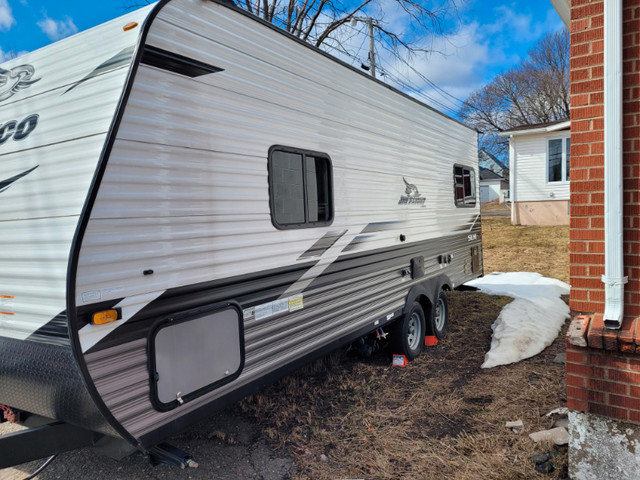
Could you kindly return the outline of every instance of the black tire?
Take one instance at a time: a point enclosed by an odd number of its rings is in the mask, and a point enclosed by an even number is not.
[[[426,327],[426,322],[424,312],[421,306],[418,302],[414,302],[411,308],[407,314],[393,324],[390,333],[389,346],[391,350],[391,354],[402,354],[410,361],[418,357],[423,350]]]
[[[449,320],[449,315],[448,298],[446,292],[442,290],[440,290],[436,299],[435,303],[431,309],[431,313],[430,318],[427,324],[427,334],[436,336],[440,340],[445,336]]]

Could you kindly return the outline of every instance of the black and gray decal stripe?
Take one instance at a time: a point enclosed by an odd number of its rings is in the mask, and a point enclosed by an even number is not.
[[[452,252],[458,249],[480,245],[480,240],[470,242],[466,232],[423,241],[408,243],[379,249],[357,252],[341,255],[324,271],[322,275],[315,279],[307,288],[311,290],[340,281],[364,275],[396,265],[408,265],[413,257],[420,256],[424,257],[426,265],[430,260],[435,261],[438,255]]]
[[[392,266],[401,266],[409,263],[412,257],[420,255],[433,259],[439,254],[467,246],[479,245],[479,241],[469,243],[466,233],[445,237],[357,253],[341,254],[324,265],[319,262],[307,263],[303,266],[274,269],[260,274],[246,275],[174,288],[166,291],[139,311],[127,322],[120,326],[84,353],[88,354],[146,337],[153,322],[160,318],[201,306],[233,299],[244,307],[260,304],[288,296],[293,289],[297,291],[313,289],[352,278],[356,278]],[[94,311],[98,308],[82,307],[78,320],[84,324],[90,310]],[[315,266],[320,266],[321,272],[313,271]]]
[[[454,229],[458,232],[461,231],[471,231],[475,228],[473,227],[476,226],[476,230],[480,224],[481,216],[482,215],[479,213],[469,218],[468,222]]]
[[[284,291],[299,280],[317,262],[307,262],[294,267],[284,267],[254,274],[246,275],[179,287],[168,290],[137,312],[127,321],[103,338],[95,345],[84,352],[85,355],[144,337],[148,334],[148,330],[152,323],[158,319],[179,312],[206,305],[233,299],[243,306],[259,304],[274,300],[280,297]],[[87,324],[88,307],[82,307],[83,311],[78,313],[78,321]]]
[[[365,243],[370,239],[375,238],[375,236],[373,235],[358,235],[342,250],[345,252],[351,251],[355,249],[360,245]]]
[[[148,45],[145,45],[142,56],[141,63],[183,75],[193,78],[205,75],[224,71],[224,69],[172,52]]]
[[[407,222],[403,221],[389,221],[385,222],[377,222],[369,223],[361,232],[362,234],[367,233],[383,231],[387,231],[395,229],[407,224]]]
[[[0,192],[2,192],[8,189],[14,182],[27,175],[36,169],[39,165],[36,166],[26,171],[5,180],[0,181]]]
[[[121,318],[113,322],[101,326],[97,328],[93,325],[85,325],[79,332],[80,342],[83,353],[89,350],[116,329],[130,320],[141,310],[160,296],[165,291],[163,290],[124,298],[115,304],[110,308],[117,308],[121,313]],[[98,311],[93,309],[90,313]]]
[[[469,227],[469,231],[472,231],[474,226],[476,225],[476,221],[480,227],[480,223],[481,215],[482,214],[478,213],[473,220],[473,221],[470,228]]]
[[[51,320],[27,337],[25,341],[44,343],[62,346],[70,346],[70,341],[68,327],[67,314],[65,310],[57,315]]]
[[[365,243],[370,239],[375,238],[375,235],[363,235],[367,233],[374,233],[399,229],[403,226],[407,225],[407,222],[403,221],[388,221],[384,222],[372,222],[365,226],[361,231],[344,249],[345,252],[354,250],[359,246]]]
[[[298,257],[298,260],[304,259],[310,257],[314,257],[323,255],[326,251],[334,245],[348,230],[344,230],[339,232],[328,232],[311,246],[310,248]]]
[[[448,252],[468,245],[472,246],[465,233],[451,235],[447,237],[399,245],[370,251],[346,253],[350,238],[343,233],[333,243],[334,251],[318,262],[307,262],[303,265],[280,268],[257,274],[246,275],[179,287],[165,291],[162,295],[150,302],[123,324],[110,333],[85,352],[87,354],[146,336],[151,323],[161,317],[212,303],[233,299],[245,307],[256,305],[328,284],[332,282],[362,275],[393,264],[406,263],[414,256],[436,257],[444,252]],[[83,307],[78,313],[78,322],[86,324],[89,311],[100,310],[95,306],[89,306],[94,308]],[[363,235],[355,235],[356,239]]]
[[[134,47],[132,46],[124,49],[98,66],[90,73],[67,89],[63,94],[63,95],[85,82],[99,75],[126,65],[130,63],[134,52]]]

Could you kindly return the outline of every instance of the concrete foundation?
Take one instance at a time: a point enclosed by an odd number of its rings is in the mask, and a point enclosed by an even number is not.
[[[640,479],[640,425],[631,424],[591,414],[569,411],[569,477],[573,480],[635,480]]]
[[[512,206],[513,210],[512,223],[516,225],[535,225],[539,226],[562,225],[569,225],[569,200],[555,200],[553,201],[523,202],[517,202]]]

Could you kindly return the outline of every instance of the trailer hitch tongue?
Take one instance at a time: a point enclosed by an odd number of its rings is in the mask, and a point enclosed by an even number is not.
[[[162,463],[181,468],[181,469],[190,468],[198,468],[198,463],[194,461],[192,457],[187,453],[167,443],[161,443],[148,449],[150,463],[154,466],[158,465]]]

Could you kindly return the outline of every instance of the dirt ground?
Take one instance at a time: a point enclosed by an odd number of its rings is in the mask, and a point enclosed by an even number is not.
[[[342,349],[238,403],[225,412],[169,440],[174,445],[190,452],[200,464],[199,469],[182,471],[166,466],[150,467],[140,455],[118,462],[95,455],[90,449],[63,454],[37,478],[144,479],[202,478],[279,480],[284,479],[412,479],[492,480],[566,478],[566,449],[532,443],[527,434],[551,427],[552,420],[543,415],[566,404],[564,365],[553,361],[557,354],[564,352],[564,329],[556,341],[540,355],[516,364],[484,370],[480,367],[491,340],[491,325],[509,298],[458,290],[449,295],[451,320],[447,337],[405,368],[391,367],[389,351],[381,351],[366,360]],[[568,280],[568,229],[561,227],[512,227],[505,218],[483,219],[485,271],[534,271]],[[530,456],[552,450],[557,453],[552,474],[537,474]],[[18,479],[35,470],[41,462],[0,471],[0,479]],[[525,428],[519,435],[504,427],[504,422],[521,419]]]
[[[536,474],[530,456],[551,450],[552,445],[536,445],[528,437],[529,433],[552,427],[552,421],[543,414],[565,405],[564,364],[554,363],[554,357],[564,351],[562,336],[539,356],[516,364],[483,371],[480,366],[490,343],[491,325],[501,309],[511,299],[468,292],[452,292],[450,297],[452,321],[448,337],[405,368],[390,367],[388,352],[382,352],[367,360],[337,352],[330,357],[291,376],[240,403],[236,409],[261,423],[264,433],[293,456],[298,472],[294,478],[307,479],[361,478],[366,479],[491,479],[565,478],[566,474],[566,451],[560,448],[555,462],[556,472],[552,476]],[[519,435],[504,427],[504,422],[519,419],[524,422],[524,429]]]
[[[499,203],[499,200],[494,200],[494,201],[483,203],[481,205],[481,213],[501,213],[510,214],[511,210],[510,203]]]
[[[569,226],[531,226],[511,225],[509,217],[482,217],[483,231],[483,256],[485,273],[518,271],[535,272],[569,283]]]
[[[264,433],[293,456],[298,472],[295,477],[302,479],[362,478],[371,479],[483,479],[564,478],[566,474],[566,450],[557,448],[558,457],[554,461],[555,471],[550,476],[536,473],[530,456],[552,450],[552,445],[536,445],[528,437],[528,433],[552,427],[552,422],[544,413],[566,404],[564,365],[553,361],[557,354],[564,352],[564,330],[555,342],[540,355],[516,364],[484,370],[479,367],[490,344],[492,323],[510,299],[466,291],[455,291],[450,294],[451,322],[447,337],[405,368],[390,367],[389,352],[382,352],[367,360],[339,352],[285,379],[240,403],[236,408],[262,423]],[[568,276],[568,227],[513,227],[506,218],[492,217],[483,221],[483,234],[485,271],[534,271],[565,280]],[[525,423],[524,431],[517,435],[504,427],[504,422],[519,419]]]
[[[544,415],[551,410],[566,405],[564,364],[554,362],[556,355],[564,352],[564,329],[555,342],[540,355],[516,364],[484,370],[479,367],[490,344],[492,323],[510,299],[466,291],[455,291],[450,294],[451,322],[447,337],[405,368],[390,367],[389,352],[383,351],[366,360],[340,352],[312,365],[238,404],[236,410],[260,422],[264,432],[278,446],[292,455],[298,470],[295,479],[365,478],[370,479],[525,479],[566,477],[566,449],[555,448],[554,472],[550,475],[537,474],[530,456],[553,450],[553,445],[536,445],[527,434],[552,427],[553,420]],[[483,221],[483,231],[485,271],[534,271],[568,281],[568,227],[513,227],[508,219],[492,217]],[[504,427],[505,422],[519,419],[524,422],[524,430],[518,435]]]

